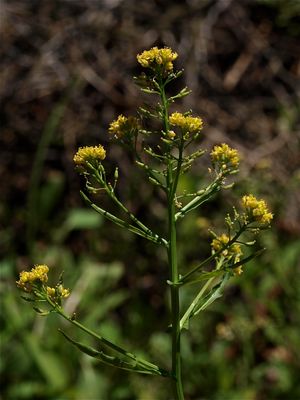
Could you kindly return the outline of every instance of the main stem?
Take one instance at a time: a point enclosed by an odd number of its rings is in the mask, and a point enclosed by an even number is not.
[[[178,169],[177,173],[174,177],[171,159],[169,159],[167,173],[167,180],[168,196],[167,200],[168,204],[168,237],[169,241],[168,254],[168,258],[171,284],[170,288],[171,292],[171,312],[172,334],[172,365],[173,387],[175,398],[177,400],[184,400],[183,388],[182,388],[181,365],[180,340],[181,331],[180,328],[180,310],[179,287],[177,284],[179,280],[177,261],[177,244],[176,231],[175,208],[174,198],[178,181]],[[163,109],[163,120],[165,133],[169,131],[168,102],[166,97],[164,85],[161,82],[160,86],[161,92],[160,91]],[[180,169],[180,164],[176,167]]]
[[[179,291],[179,286],[177,284],[179,279],[178,275],[177,260],[177,242],[176,237],[175,214],[175,210],[174,199],[169,199],[168,204],[169,240],[168,258],[171,278],[172,283],[171,286],[171,309],[172,331],[172,373],[174,381],[173,386],[176,400],[183,400],[184,398],[181,376],[181,365],[180,342],[180,314]]]

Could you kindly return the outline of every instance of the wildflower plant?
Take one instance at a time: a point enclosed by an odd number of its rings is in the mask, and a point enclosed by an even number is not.
[[[24,299],[34,303],[34,309],[43,316],[53,311],[97,340],[100,346],[96,349],[78,342],[63,333],[64,337],[80,350],[108,365],[135,372],[168,378],[172,383],[174,398],[178,400],[184,399],[182,378],[180,341],[184,330],[189,328],[189,321],[200,313],[221,296],[225,285],[234,276],[240,276],[246,263],[261,252],[248,252],[255,240],[249,240],[249,235],[255,236],[262,230],[268,227],[273,217],[264,200],[258,200],[251,194],[243,196],[238,210],[234,207],[231,214],[226,216],[224,222],[224,231],[218,234],[212,231],[211,255],[189,270],[177,264],[177,230],[181,220],[187,215],[208,201],[222,189],[228,188],[227,177],[237,173],[240,159],[238,151],[223,143],[215,145],[210,153],[211,163],[209,170],[210,183],[193,193],[178,192],[180,178],[189,171],[195,161],[204,155],[205,151],[199,147],[199,140],[203,127],[202,119],[189,113],[179,113],[174,106],[175,102],[190,93],[186,87],[173,96],[168,95],[168,86],[181,75],[183,71],[175,71],[173,63],[178,55],[169,48],[160,48],[155,47],[138,55],[137,60],[144,71],[135,80],[143,92],[155,98],[156,105],[150,104],[139,109],[138,117],[120,115],[108,128],[109,135],[132,152],[137,166],[143,170],[150,184],[157,186],[165,195],[166,227],[164,236],[160,235],[135,216],[119,198],[116,193],[119,174],[117,167],[112,177],[106,175],[106,152],[102,145],[79,148],[74,157],[74,162],[78,170],[86,178],[86,191],[81,193],[83,198],[93,209],[111,222],[164,248],[168,259],[169,278],[166,283],[166,288],[170,293],[170,333],[172,345],[172,354],[170,354],[170,370],[165,370],[156,364],[143,359],[83,325],[73,316],[69,316],[65,312],[61,302],[71,293],[64,287],[62,277],[54,287],[47,286],[49,268],[44,265],[38,265],[29,272],[22,271],[16,285],[27,294]],[[96,193],[103,190],[121,213],[114,213],[107,211],[90,199],[89,193]],[[189,306],[184,310],[181,304],[181,292],[190,284],[196,285],[199,291]],[[144,127],[150,125],[152,118],[160,123],[160,129],[153,132],[149,131]]]

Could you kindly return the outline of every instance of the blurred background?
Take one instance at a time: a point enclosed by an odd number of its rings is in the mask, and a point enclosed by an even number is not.
[[[233,191],[223,191],[212,202],[185,219],[178,227],[180,244],[180,264],[188,269],[209,254],[209,227],[222,232],[225,215],[244,193],[251,192],[266,199],[275,215],[272,229],[263,233],[256,247],[267,247],[265,253],[246,267],[243,276],[232,279],[223,297],[191,323],[191,329],[184,334],[182,346],[186,400],[231,400],[300,399],[299,369],[300,325],[300,208],[299,82],[300,68],[300,2],[296,0],[191,0],[180,1],[127,0],[1,0],[1,106],[0,165],[1,195],[0,209],[1,281],[1,399],[122,400],[163,400],[172,398],[167,380],[135,375],[104,366],[73,348],[57,331],[60,326],[73,337],[86,343],[93,343],[55,315],[45,318],[37,316],[28,304],[23,303],[15,286],[18,273],[36,263],[48,263],[54,281],[64,270],[65,286],[71,288],[72,294],[65,304],[69,313],[75,312],[80,321],[120,344],[157,362],[163,367],[169,367],[168,300],[166,293],[167,266],[165,254],[156,246],[117,228],[89,209],[78,193],[84,182],[74,170],[72,158],[79,145],[105,144],[108,151],[106,169],[120,168],[118,195],[141,219],[161,233],[165,232],[164,196],[149,184],[126,151],[108,140],[108,124],[121,113],[132,115],[145,100],[131,78],[140,72],[135,55],[154,46],[169,46],[179,54],[176,66],[185,70],[180,83],[192,89],[192,94],[177,105],[178,112],[190,109],[206,121],[200,145],[210,150],[213,145],[224,141],[240,150],[243,160]],[[182,182],[182,187],[197,191],[208,178],[205,161],[198,164]],[[197,287],[183,290],[183,305],[188,304]],[[105,197],[101,196],[96,200],[104,207],[113,209]]]

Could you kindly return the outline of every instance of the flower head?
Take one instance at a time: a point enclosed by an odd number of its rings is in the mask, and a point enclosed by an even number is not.
[[[202,119],[198,117],[186,116],[178,112],[174,112],[176,113],[171,114],[169,118],[170,124],[173,126],[177,126],[181,128],[184,132],[195,133],[199,132],[202,128],[203,127],[203,123]]]
[[[50,298],[54,298],[56,293],[56,292],[55,288],[47,286],[46,290],[47,294]]]
[[[256,197],[251,194],[243,196],[242,200],[242,204],[246,211],[246,215],[250,222],[251,221],[255,221],[261,224],[269,224],[270,222],[273,218],[273,214],[269,212],[266,202],[264,200],[260,200],[256,199]]]
[[[61,304],[61,299],[68,297],[70,293],[69,289],[64,288],[61,281],[54,287],[47,286],[45,285],[48,280],[48,276],[49,268],[47,265],[37,265],[29,271],[23,271],[20,273],[19,280],[16,282],[18,287],[25,292],[33,294],[34,297],[30,299],[33,301],[37,299],[43,299],[49,302],[49,300],[59,305]]]
[[[16,282],[18,287],[23,290],[29,293],[32,289],[32,285],[35,283],[44,283],[48,281],[48,275],[49,269],[47,265],[37,265],[30,270],[32,271],[22,271],[19,276],[19,280]]]
[[[224,144],[214,146],[213,150],[210,154],[211,156],[212,162],[214,165],[218,165],[220,168],[224,170],[232,168],[236,168],[238,167],[240,158],[239,157],[238,151],[235,149],[230,148],[227,144],[223,143]]]
[[[233,260],[235,264],[236,263],[240,261],[240,257],[243,255],[240,244],[236,243],[234,243],[225,248],[228,243],[230,239],[227,235],[223,233],[223,234],[213,239],[211,243],[212,250],[215,252],[221,251],[221,255],[228,260]],[[223,252],[221,250],[224,248]]]
[[[117,119],[110,123],[109,130],[109,134],[113,135],[117,138],[121,138],[127,134],[132,134],[132,133],[137,131],[139,127],[139,123],[137,118],[131,116],[127,117],[121,114]]]
[[[105,159],[106,155],[106,152],[102,145],[97,145],[99,146],[90,146],[80,147],[75,155],[74,154],[73,160],[76,165],[82,167],[86,167],[88,162],[89,163],[98,163]]]
[[[47,295],[49,296],[52,301],[56,302],[60,300],[62,298],[67,298],[70,294],[70,290],[63,287],[64,286],[60,284],[55,287],[55,288],[47,286],[46,291]]]
[[[156,70],[159,66],[163,72],[171,72],[173,69],[173,61],[178,57],[177,53],[172,51],[172,49],[166,47],[161,49],[154,47],[149,50],[145,50],[140,54],[137,55],[137,60],[141,65],[142,67],[146,68],[150,68]]]

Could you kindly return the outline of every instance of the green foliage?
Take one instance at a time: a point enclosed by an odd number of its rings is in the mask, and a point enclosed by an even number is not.
[[[300,315],[299,302],[299,242],[280,227],[287,194],[292,198],[299,182],[296,170],[284,184],[284,189],[274,185],[272,170],[256,168],[252,172],[252,182],[242,182],[240,188],[234,189],[238,195],[246,191],[265,193],[276,211],[277,226],[254,245],[254,252],[267,246],[268,252],[258,259],[249,262],[246,274],[232,280],[225,291],[220,292],[220,282],[191,311],[210,303],[210,295],[223,295],[224,301],[215,303],[201,314],[201,318],[189,319],[189,331],[182,337],[182,352],[187,395],[191,399],[205,398],[218,399],[299,398],[298,372],[300,367],[298,359]],[[31,261],[42,260],[52,265],[53,279],[64,269],[67,285],[73,288],[72,297],[66,304],[68,315],[79,319],[85,325],[127,348],[140,347],[138,354],[141,358],[150,356],[166,369],[170,368],[168,360],[171,349],[168,330],[163,331],[169,322],[164,310],[167,303],[158,282],[152,283],[155,274],[166,280],[162,250],[154,250],[153,245],[143,246],[139,238],[135,240],[124,231],[120,235],[105,225],[103,216],[82,208],[67,210],[60,207],[66,182],[63,174],[54,171],[41,180],[46,151],[50,147],[68,103],[67,97],[54,106],[43,132],[34,170],[35,178],[29,194],[34,200],[29,205],[27,217]],[[72,350],[58,335],[57,328],[62,326],[52,315],[47,319],[33,314],[30,305],[18,302],[14,282],[18,271],[31,262],[15,253],[16,243],[7,244],[13,237],[13,225],[1,232],[1,241],[9,251],[1,262],[1,349],[0,368],[3,397],[9,399],[127,399],[167,399],[170,394],[164,380],[119,372],[99,363],[96,359]],[[180,239],[179,264],[188,270],[210,253],[207,214],[212,216],[214,225],[221,228],[220,215],[228,212],[228,205],[214,198],[211,207],[203,196],[201,211],[180,220]],[[298,1],[256,0],[277,12],[274,22],[294,35],[300,32],[296,23]],[[197,294],[197,285],[205,284],[210,278],[225,276],[222,271],[204,271],[182,291],[182,303],[187,307]],[[287,130],[297,129],[297,106],[279,105],[278,125]],[[183,175],[178,186],[181,193],[198,190],[200,174],[197,170],[197,176]],[[161,214],[159,206],[152,222],[153,214],[144,218],[155,227]],[[138,209],[143,196],[133,192],[133,208]],[[160,170],[148,179],[159,187]],[[75,343],[86,343],[86,337],[78,330]],[[145,187],[137,172],[135,178],[137,188]],[[25,214],[23,209],[16,211],[21,221]],[[141,170],[147,173],[147,165],[140,163]],[[69,338],[69,327],[63,324],[63,328]],[[97,341],[87,340],[98,350]],[[1,216],[7,209],[1,204]],[[119,263],[114,260],[122,260],[127,268]],[[185,88],[179,96],[188,94]],[[150,256],[153,261],[148,272]],[[207,177],[201,176],[201,181],[206,182]],[[169,99],[176,100],[177,94]]]
[[[32,304],[33,310],[40,316],[47,316],[53,313],[58,315],[98,343],[95,347],[77,340],[62,331],[64,338],[84,354],[101,361],[104,365],[113,366],[127,371],[169,378],[174,397],[178,400],[183,400],[181,338],[183,331],[189,329],[191,318],[204,311],[223,295],[224,288],[232,276],[241,274],[245,265],[261,253],[261,249],[247,254],[241,249],[253,247],[257,240],[249,239],[268,227],[273,217],[264,200],[259,200],[251,194],[242,196],[240,213],[233,206],[233,212],[225,217],[225,232],[218,236],[212,229],[211,255],[205,258],[197,265],[184,271],[177,261],[178,246],[177,234],[180,230],[180,222],[188,213],[194,212],[223,189],[232,188],[233,184],[227,184],[227,178],[237,173],[240,159],[238,151],[224,143],[215,145],[210,153],[211,168],[208,169],[210,176],[206,185],[191,192],[186,190],[178,191],[181,178],[205,152],[197,143],[203,124],[202,119],[191,115],[191,111],[184,113],[170,112],[170,108],[174,101],[183,98],[191,92],[184,88],[171,97],[168,93],[170,84],[182,75],[182,71],[173,71],[173,61],[179,56],[169,48],[160,48],[154,47],[137,55],[137,60],[146,70],[136,80],[142,91],[157,97],[155,111],[151,103],[143,108],[140,118],[120,116],[110,124],[108,132],[134,155],[136,164],[141,167],[150,183],[160,189],[165,196],[165,230],[162,236],[151,229],[130,210],[117,194],[119,171],[115,168],[113,182],[105,166],[106,151],[102,145],[80,147],[74,156],[73,160],[79,173],[85,178],[87,193],[81,192],[82,197],[90,207],[100,215],[100,219],[83,210],[75,210],[69,214],[56,239],[58,244],[63,242],[70,232],[82,228],[96,228],[106,219],[123,229],[164,248],[168,261],[170,304],[170,337],[172,345],[169,357],[172,366],[166,369],[125,349],[110,338],[78,321],[77,311],[71,314],[67,306],[63,306],[63,300],[70,296],[70,290],[64,287],[62,272],[53,287],[48,281],[49,266],[45,264],[37,264],[29,271],[22,271],[17,282],[17,287],[28,295],[22,299]],[[196,284],[197,290],[193,300],[184,308],[181,299],[184,287],[188,284]],[[89,197],[104,193],[117,209],[110,211],[97,204]],[[145,120],[154,118],[160,125],[159,131],[144,130]],[[118,297],[108,297],[107,308],[125,299],[122,294]],[[76,290],[70,297],[70,303],[76,294]],[[204,266],[209,268],[209,272],[202,270]]]

